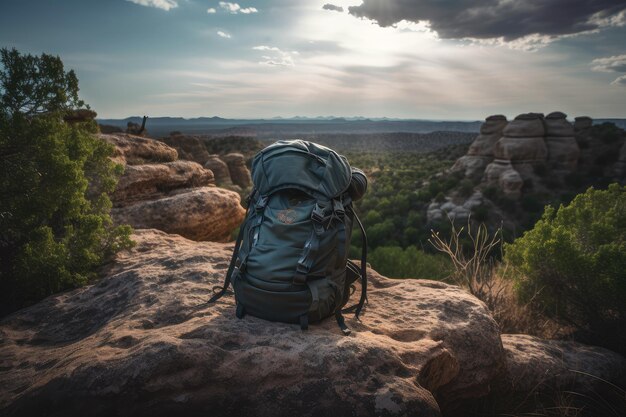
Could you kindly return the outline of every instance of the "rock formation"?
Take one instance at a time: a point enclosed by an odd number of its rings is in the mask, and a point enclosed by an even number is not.
[[[99,138],[111,144],[115,147],[113,158],[116,162],[125,165],[138,165],[148,163],[156,163],[171,162],[178,159],[178,155],[176,150],[158,141],[133,135],[125,134],[100,134]]]
[[[10,315],[0,322],[0,415],[131,416],[211,415],[216,416],[324,416],[328,415],[389,416],[417,415],[422,416],[463,415],[465,401],[481,397],[529,372],[524,363],[537,367],[548,364],[552,369],[569,369],[580,358],[589,358],[590,347],[571,343],[566,347],[532,338],[528,352],[518,347],[521,337],[505,337],[503,347],[498,328],[482,302],[455,286],[428,280],[390,280],[370,271],[371,287],[368,304],[360,321],[347,318],[354,332],[348,337],[342,335],[332,317],[304,332],[296,325],[269,322],[248,316],[241,320],[235,317],[234,297],[226,296],[215,304],[206,304],[214,286],[222,283],[233,245],[193,241],[154,230],[137,230],[133,236],[138,245],[132,250],[118,254],[116,261],[102,271],[102,279],[93,285],[49,297],[38,304]],[[626,365],[614,356],[593,356],[596,376],[615,382],[613,376],[625,373]],[[537,356],[543,345],[550,361]],[[559,366],[560,352],[566,352],[565,359]]]
[[[228,240],[233,229],[237,227],[243,219],[244,211],[240,204],[240,196],[235,192],[213,187],[213,173],[195,162],[182,160],[177,160],[176,150],[156,140],[124,134],[108,135],[102,134],[98,137],[116,146],[114,160],[125,165],[125,170],[112,197],[113,207],[111,214],[116,224],[129,224],[136,228],[155,228],[171,233],[176,233],[191,239],[221,241]]]
[[[231,179],[234,184],[239,186],[245,189],[251,186],[252,184],[251,176],[250,172],[245,164],[245,160],[243,155],[239,153],[231,153],[226,155],[222,158],[227,165],[229,170]]]
[[[468,199],[457,205],[453,201],[451,197],[446,197],[446,201],[441,203],[433,202],[427,207],[427,221],[430,223],[443,220],[448,216],[451,220],[464,222],[467,221],[471,214],[473,209],[482,205],[484,201],[482,193],[479,191],[475,191]]]
[[[619,153],[619,157],[613,168],[613,177],[619,181],[623,181],[626,180],[626,141],[622,146]]]
[[[205,164],[204,163],[204,168],[212,171],[214,175],[215,181],[217,185],[223,185],[228,186],[232,185],[232,183],[228,166],[224,161],[220,159],[219,155],[215,154],[210,154],[209,158]]]
[[[580,151],[576,140],[574,127],[566,119],[567,115],[561,112],[554,112],[545,117],[546,135],[545,139],[548,151],[548,163],[553,173],[559,176],[565,175],[576,170]]]
[[[171,147],[177,150],[180,159],[188,160],[196,162],[203,166],[204,166],[210,156],[203,143],[198,137],[174,133],[169,136],[162,139],[162,141]]]
[[[593,121],[590,117],[584,116],[575,118],[574,128],[575,132],[575,137],[579,145],[579,147],[583,148],[587,146],[590,131],[593,125]]]
[[[493,161],[494,157],[494,148],[496,143],[502,136],[502,131],[507,124],[507,120],[505,116],[501,115],[488,116],[485,121],[481,126],[479,135],[470,146],[466,155],[458,159],[452,169],[452,171],[460,171],[464,172],[465,177],[479,179],[483,176],[484,171],[487,165]]]

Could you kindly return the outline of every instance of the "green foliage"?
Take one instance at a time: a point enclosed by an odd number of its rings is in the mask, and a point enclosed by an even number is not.
[[[38,56],[20,54],[16,49],[8,49],[4,48],[0,50],[0,55],[3,68],[0,72],[0,107],[11,116],[19,114],[29,116],[46,113],[50,113],[84,107],[84,102],[78,98],[78,80],[73,70],[66,72],[60,57],[46,54]]]
[[[378,272],[388,277],[401,278],[416,278],[438,280],[442,280],[448,277],[452,272],[452,264],[446,257],[439,255],[428,254],[414,246],[410,246],[406,248],[382,246],[370,252],[368,259]]]
[[[626,330],[626,187],[612,184],[604,191],[590,188],[583,194],[578,195],[568,206],[560,206],[558,211],[548,205],[543,215],[533,228],[512,244],[505,245],[506,260],[517,269],[517,291],[522,300],[531,301],[546,313],[564,321],[591,335],[594,342],[622,351],[626,350],[625,340]]]
[[[84,284],[96,276],[96,268],[116,252],[132,245],[130,238],[131,229],[127,226],[113,227],[109,213],[112,205],[107,195],[114,190],[120,170],[108,157],[112,154],[112,147],[94,136],[97,127],[94,122],[69,125],[62,120],[62,115],[73,106],[82,104],[77,97],[78,85],[72,72],[65,73],[60,59],[44,55],[40,57],[23,56],[15,51],[2,50],[2,66],[0,70],[0,93],[2,97],[0,112],[0,273],[0,315],[25,306],[53,293]]]

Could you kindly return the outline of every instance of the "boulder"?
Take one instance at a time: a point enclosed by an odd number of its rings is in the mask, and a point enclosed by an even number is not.
[[[154,163],[171,162],[178,159],[178,155],[176,150],[156,140],[128,134],[98,134],[99,138],[115,146],[113,158],[116,162],[128,165],[136,165],[148,163]]]
[[[611,384],[617,384],[623,386],[626,382],[626,358],[612,351],[599,347],[568,341],[545,340],[533,336],[518,334],[509,335],[504,333],[502,340],[507,357],[505,370],[498,378],[498,383],[494,385],[494,394],[530,394],[537,390],[570,391],[583,395],[604,390]]]
[[[480,133],[470,146],[466,155],[458,159],[452,168],[452,171],[462,171],[465,177],[479,179],[483,174],[487,165],[494,160],[494,146],[501,137],[503,128],[507,125],[507,120],[505,116],[500,115],[488,116],[485,121],[481,126]]]
[[[494,150],[496,159],[508,160],[512,163],[523,163],[546,162],[548,151],[543,137],[508,137],[504,136],[496,144]]]
[[[153,199],[160,195],[176,189],[197,187],[210,185],[213,181],[213,173],[194,162],[181,160],[160,164],[126,165],[124,173],[120,178],[112,198],[116,206],[123,206],[140,199]]]
[[[207,161],[204,166],[206,169],[210,169],[213,173],[215,178],[216,185],[232,185],[232,183],[228,166],[224,161],[219,158],[220,155],[212,154]]]
[[[619,180],[623,182],[626,177],[626,141],[620,149],[619,156],[618,160],[613,167],[613,177]]]
[[[505,195],[510,198],[515,199],[521,197],[521,192],[524,182],[519,172],[512,168],[506,170],[500,175],[499,180],[499,185]]]
[[[574,128],[575,132],[575,137],[579,145],[579,146],[583,147],[587,145],[589,139],[589,135],[593,124],[593,119],[587,116],[581,116],[575,118]]]
[[[518,138],[541,137],[545,136],[545,131],[543,117],[541,114],[533,113],[519,114],[513,121],[509,122],[503,130],[503,135],[510,138]]]
[[[480,133],[484,135],[500,134],[504,128],[508,123],[506,116],[502,115],[491,115],[486,118],[484,123],[480,126]]]
[[[162,139],[162,141],[178,151],[179,158],[196,162],[203,166],[208,160],[210,156],[203,142],[198,137],[180,134],[171,134],[171,135]]]
[[[222,158],[227,165],[230,173],[230,177],[233,183],[245,189],[252,185],[251,175],[249,170],[245,164],[245,160],[243,155],[239,153],[229,153]]]
[[[231,233],[243,220],[246,211],[240,206],[240,197],[236,192],[214,187],[200,187],[189,189],[180,189],[159,198],[139,201],[117,208],[112,209],[111,214],[115,224],[129,224],[136,228],[156,228],[165,232],[179,234],[189,239],[198,240],[225,241],[229,239]]]
[[[216,416],[325,416],[329,415],[388,416],[459,414],[463,414],[463,401],[485,395],[504,366],[505,357],[498,328],[482,302],[455,286],[428,280],[390,280],[370,271],[369,301],[359,322],[347,316],[353,334],[344,337],[332,317],[302,332],[297,325],[270,322],[249,316],[236,319],[234,297],[227,295],[214,304],[206,304],[214,286],[222,283],[233,245],[193,241],[154,230],[137,230],[132,238],[138,243],[133,250],[121,253],[95,284],[53,296],[3,319],[0,324],[0,415],[135,416],[207,415]]]
[[[564,113],[560,112],[553,112],[548,115],[545,120],[546,126],[546,136],[545,140],[548,151],[548,163],[555,173],[561,176],[576,170],[580,153],[580,150],[575,137],[574,126],[568,122]]]

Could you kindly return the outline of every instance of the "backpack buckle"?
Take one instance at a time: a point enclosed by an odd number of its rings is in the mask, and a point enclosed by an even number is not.
[[[316,203],[314,210],[312,211],[311,218],[314,221],[321,224],[324,222],[325,218],[324,213],[324,209],[321,207]]]
[[[255,208],[256,211],[258,212],[264,210],[265,206],[266,207],[268,199],[268,196],[266,195],[262,195],[264,196],[260,196],[256,203]]]

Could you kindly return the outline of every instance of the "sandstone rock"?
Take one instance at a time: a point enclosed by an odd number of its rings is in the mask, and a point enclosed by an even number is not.
[[[506,351],[506,370],[499,379],[498,383],[494,385],[496,393],[508,394],[513,393],[530,393],[539,389],[571,390],[581,395],[589,394],[598,389],[607,389],[607,383],[623,385],[626,381],[626,359],[618,354],[603,348],[565,341],[544,340],[533,336],[516,334],[518,335],[502,335],[503,345]]]
[[[543,137],[508,137],[504,136],[495,144],[495,156],[497,159],[508,160],[514,164],[517,162],[546,162],[548,151]]]
[[[208,160],[210,156],[203,143],[200,139],[194,136],[191,136],[179,134],[174,134],[162,139],[162,141],[178,151],[179,158],[196,162],[203,166]]]
[[[509,122],[503,130],[503,135],[512,138],[518,138],[541,137],[545,136],[545,131],[543,118],[541,114],[533,113],[519,114],[513,121]]]
[[[467,154],[457,160],[452,168],[452,171],[463,171],[465,177],[474,178],[478,179],[482,176],[487,165],[494,160],[494,147],[497,141],[501,138],[503,129],[507,124],[507,118],[501,115],[489,116],[481,126],[480,133],[470,146]]]
[[[502,190],[507,197],[515,199],[519,198],[521,195],[521,190],[524,182],[521,175],[513,168],[506,170],[500,175],[499,181],[499,185]]]
[[[127,165],[123,174],[118,183],[112,199],[116,206],[123,206],[140,199],[153,199],[175,189],[207,186],[213,182],[213,175],[211,171],[203,168],[195,162],[181,160],[162,164]]]
[[[560,112],[554,112],[547,115],[544,121],[546,129],[546,137],[571,137],[573,138],[575,134],[574,127],[567,119],[567,114]]]
[[[546,137],[545,139],[548,151],[548,162],[556,175],[562,176],[575,170],[577,166],[580,153],[580,150],[576,141],[574,128],[572,124],[568,122],[564,113],[560,112],[553,112],[548,115],[545,120],[546,126]]]
[[[179,234],[190,239],[199,240],[224,241],[229,239],[230,233],[240,224],[246,211],[240,206],[240,196],[235,192],[213,187],[201,187],[190,189],[182,189],[161,198],[139,201],[123,207],[112,209],[111,214],[116,224],[129,224],[136,228],[156,228],[165,232]]]
[[[231,185],[232,183],[228,166],[228,165],[218,157],[220,156],[212,153],[207,161],[204,166],[206,169],[210,169],[213,173],[215,178],[216,185]]]
[[[580,147],[581,146],[585,146],[588,142],[589,138],[589,134],[593,125],[593,119],[589,117],[585,116],[575,117],[574,129],[575,131],[575,137]]]
[[[175,161],[178,157],[176,150],[160,142],[155,140],[127,134],[98,134],[99,138],[115,146],[114,159],[121,163],[129,165],[136,165],[148,163],[158,163]]]
[[[504,128],[508,123],[506,116],[502,115],[493,115],[486,118],[485,123],[482,124],[480,128],[480,133],[484,135],[500,134]]]
[[[1,415],[132,416],[210,415],[215,416],[308,416],[347,415],[370,416],[440,416],[440,408],[450,415],[463,401],[484,395],[503,368],[505,358],[497,327],[483,303],[457,287],[426,280],[389,280],[372,271],[369,301],[360,322],[347,318],[353,335],[343,337],[332,317],[302,333],[297,325],[267,322],[247,315],[242,321],[235,317],[233,296],[226,296],[214,305],[205,304],[213,286],[221,284],[233,245],[194,241],[152,230],[138,230],[133,238],[138,244],[132,251],[119,254],[116,262],[103,272],[104,278],[95,284],[53,296],[32,307],[13,314],[0,322],[0,409]]]
[[[223,157],[224,162],[228,165],[229,170],[231,179],[234,184],[239,186],[245,189],[251,186],[252,184],[251,176],[250,172],[245,164],[245,160],[243,155],[238,153],[230,153]]]
[[[613,167],[613,176],[617,179],[623,181],[626,177],[626,141],[621,147],[618,160]]]

